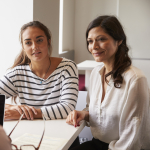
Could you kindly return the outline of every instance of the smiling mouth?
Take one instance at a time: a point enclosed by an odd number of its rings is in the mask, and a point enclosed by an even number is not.
[[[95,56],[99,56],[105,52],[103,50],[102,52],[94,53]]]

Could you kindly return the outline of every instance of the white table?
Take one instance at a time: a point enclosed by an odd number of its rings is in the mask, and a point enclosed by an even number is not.
[[[70,125],[67,124],[65,119],[61,119],[57,120],[49,120],[45,122],[45,134],[43,135],[56,138],[60,138],[67,139],[67,142],[58,150],[67,150],[71,145],[76,138],[85,126],[85,121],[82,121],[80,126],[75,128],[74,126]],[[11,136],[11,138],[12,140],[26,133],[28,133],[42,135],[44,127],[44,123],[43,120],[38,120],[40,119],[32,121],[30,120],[21,120],[13,132]],[[9,134],[12,129],[15,125],[17,121],[5,121],[4,124],[4,130],[5,130],[7,135]]]
[[[86,90],[88,90],[90,75],[92,70],[97,66],[103,63],[101,62],[97,62],[93,60],[87,60],[82,62],[78,64],[77,63],[78,70],[85,70],[85,86]]]

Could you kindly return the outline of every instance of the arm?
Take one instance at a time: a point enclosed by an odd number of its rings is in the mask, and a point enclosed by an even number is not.
[[[76,126],[74,127],[79,126],[79,122],[83,120],[86,120],[84,121],[89,122],[89,104],[90,102],[89,93],[88,91],[86,99],[87,105],[86,103],[86,108],[81,111],[73,110],[75,111],[69,112],[71,113],[67,116],[66,123],[67,123],[71,125],[72,125]],[[89,123],[86,124],[89,126]]]
[[[17,120],[19,119],[21,114],[24,113],[24,114],[23,118],[26,119],[31,120],[35,119],[39,119],[42,118],[42,113],[40,109],[35,109],[34,107],[25,105],[14,105],[6,104],[5,107],[5,118],[4,118],[5,120],[10,119]]]
[[[31,106],[21,105],[15,105],[5,104],[5,120],[8,119],[19,119],[20,115],[23,113],[26,115],[23,117],[29,120],[31,119],[32,120],[35,118],[42,118],[42,114],[40,109],[36,110],[35,108]],[[12,79],[13,77],[16,81],[17,79],[17,75],[16,77],[14,71],[11,71],[11,72],[4,76],[0,81],[0,94],[4,94],[6,97],[6,99],[11,97],[13,96],[17,96],[18,94],[16,87],[14,83],[15,83]]]
[[[66,122],[67,123],[71,125],[72,125],[76,126],[74,127],[79,126],[79,122],[83,120],[90,122],[89,121],[89,112],[87,111],[82,110],[84,111],[79,111],[75,110],[71,112],[70,113],[67,117]]]
[[[0,150],[11,150],[11,145],[10,141],[2,127],[1,125],[0,128]]]
[[[149,117],[148,115],[149,109],[149,93],[148,88],[147,81],[145,77],[142,77],[132,82],[129,88],[129,91],[127,97],[126,102],[123,108],[121,115],[119,126],[119,139],[110,142],[109,147],[110,150],[134,150],[140,150],[143,143],[144,136],[147,134],[146,129],[146,125],[149,125],[147,121]]]
[[[45,107],[41,108],[41,110],[43,114],[46,119],[62,119],[66,118],[69,113],[73,110],[75,109],[77,101],[78,95],[78,71],[76,65],[73,63],[68,63],[63,69],[61,72],[62,82],[60,85],[61,91],[62,92],[57,94],[59,95],[60,93],[59,101],[59,103]]]

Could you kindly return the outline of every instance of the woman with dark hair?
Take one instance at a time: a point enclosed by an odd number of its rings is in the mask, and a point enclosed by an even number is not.
[[[150,149],[150,112],[149,114],[150,103],[149,90],[147,80],[143,73],[137,68],[131,65],[131,60],[128,55],[129,48],[127,47],[125,34],[121,25],[117,18],[114,16],[99,16],[90,23],[86,31],[87,47],[89,51],[97,62],[103,62],[102,64],[93,69],[90,78],[90,84],[87,99],[87,104],[86,108],[82,111],[77,111],[75,110],[70,113],[66,120],[67,123],[75,126],[75,127],[79,125],[79,121],[86,120],[88,125],[90,126],[93,137],[92,141],[86,142],[70,150],[84,150],[82,149],[91,150],[131,150]]]
[[[18,96],[21,104],[22,105],[12,105],[6,104],[5,111],[5,119],[19,119],[20,115],[24,112],[24,118],[27,119],[32,120],[35,118],[42,118],[42,114],[45,119],[55,119],[66,118],[69,113],[70,112],[75,109],[76,104],[78,95],[78,74],[76,65],[73,61],[63,58],[51,57],[52,47],[51,40],[51,34],[49,30],[45,25],[38,21],[32,21],[22,26],[20,33],[20,38],[22,49],[8,73],[1,79],[0,84],[0,94],[5,94],[7,98],[13,97],[14,102]]]

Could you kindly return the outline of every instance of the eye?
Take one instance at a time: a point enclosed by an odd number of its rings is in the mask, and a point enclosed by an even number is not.
[[[43,39],[38,39],[37,42],[39,43],[43,42]]]
[[[107,39],[105,38],[100,38],[96,39],[96,41],[105,41]]]
[[[32,42],[28,41],[24,43],[27,45],[30,45],[31,43]]]
[[[87,40],[88,44],[92,44],[94,42],[91,40]]]

